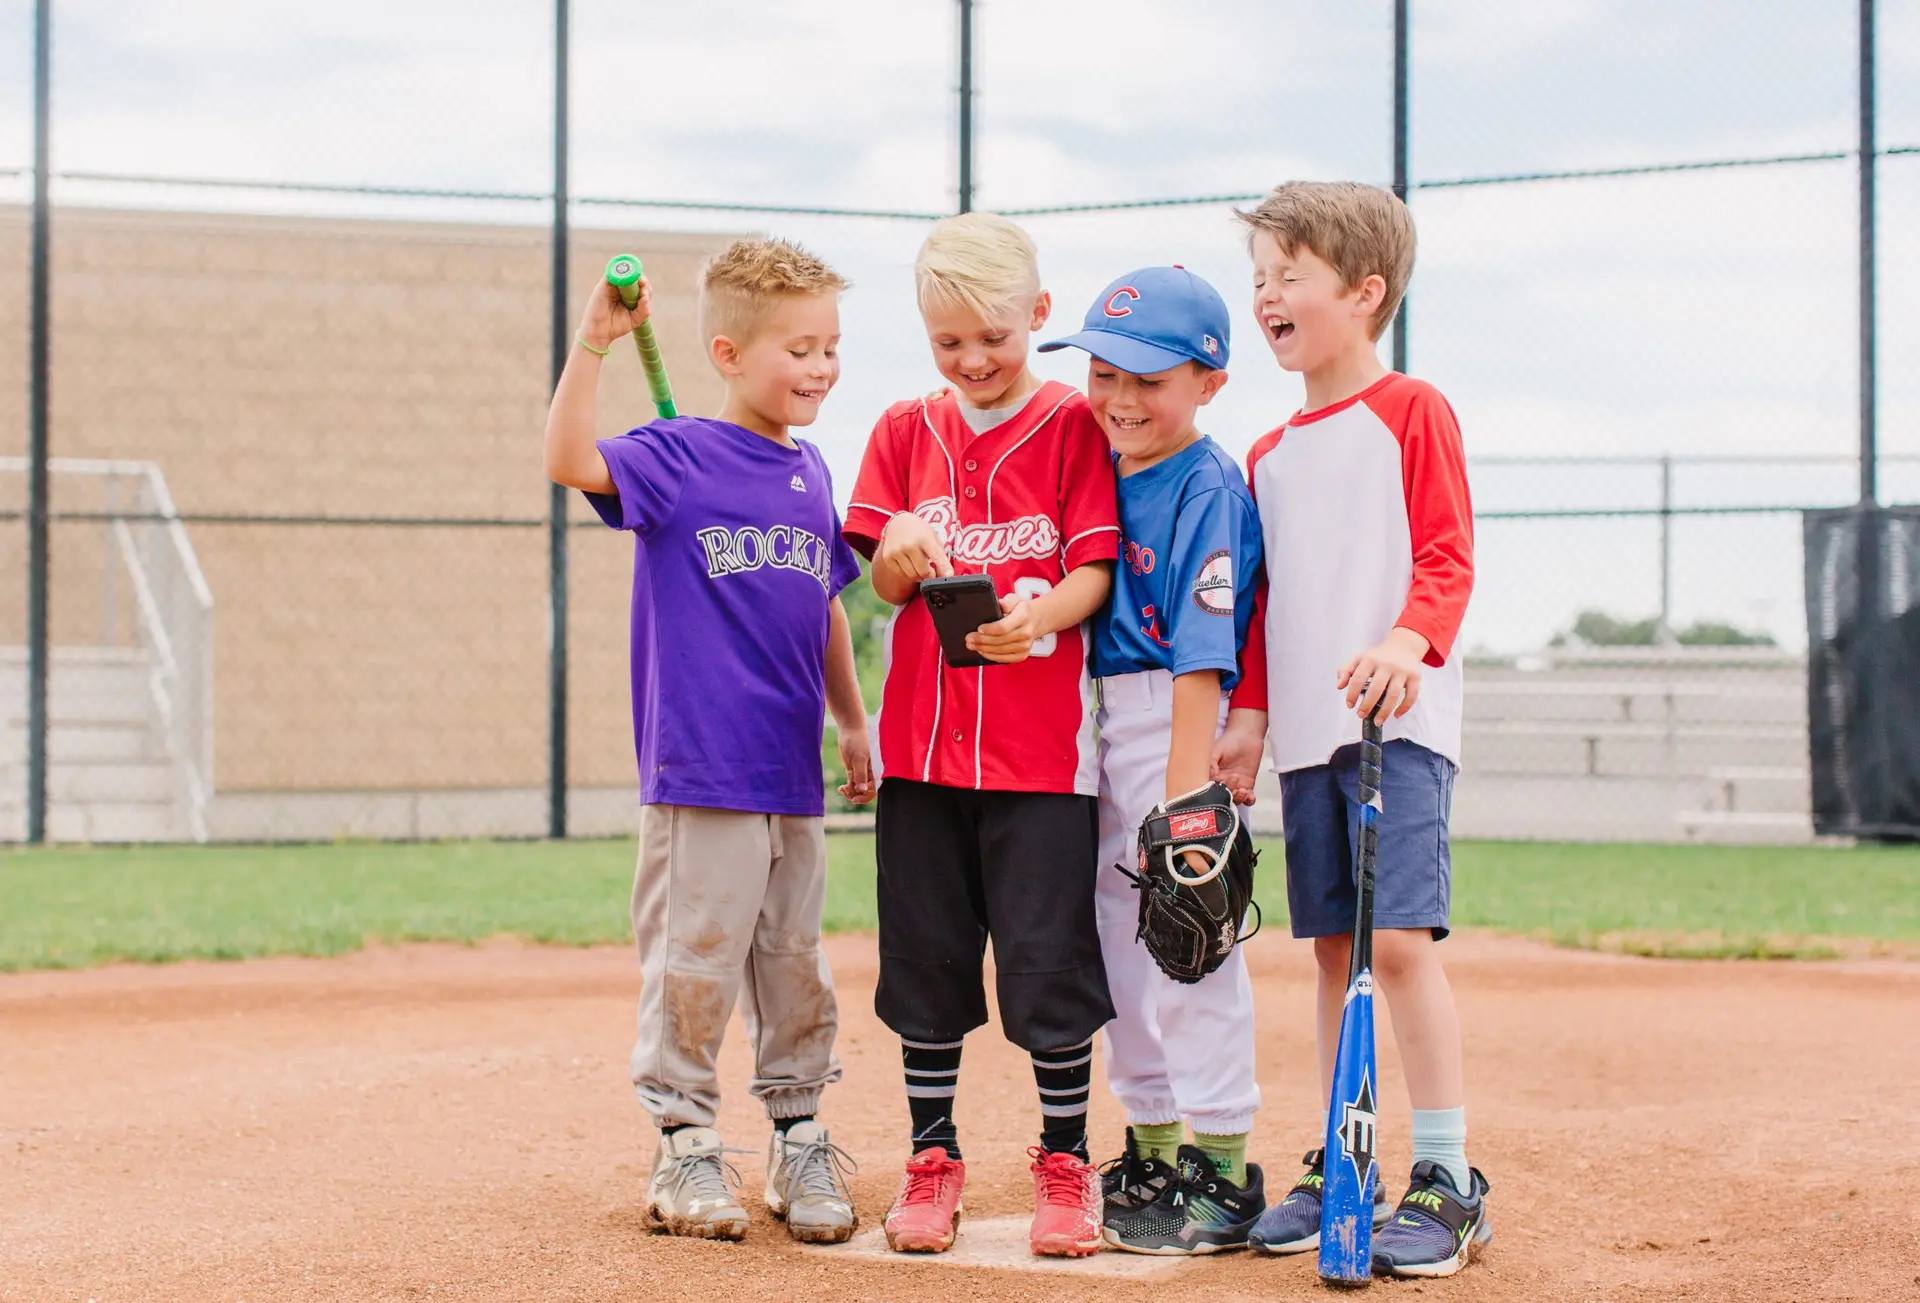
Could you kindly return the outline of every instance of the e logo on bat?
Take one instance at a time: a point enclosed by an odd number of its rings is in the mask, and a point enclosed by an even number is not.
[[[1342,1121],[1337,1133],[1343,1155],[1352,1163],[1358,1180],[1364,1185],[1374,1161],[1377,1118],[1369,1073],[1364,1072],[1356,1098],[1342,1104]]]

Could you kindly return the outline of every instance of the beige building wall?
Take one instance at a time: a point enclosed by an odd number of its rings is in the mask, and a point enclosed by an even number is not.
[[[54,457],[150,459],[161,466],[180,512],[247,516],[428,517],[544,521],[548,501],[540,448],[549,381],[549,239],[540,228],[63,209],[53,221],[51,439]],[[188,527],[215,599],[215,781],[220,792],[538,787],[547,772],[547,547],[544,526],[222,523]],[[626,665],[631,541],[597,527],[572,532],[570,774],[574,785],[622,786],[634,782]],[[694,291],[700,262],[729,237],[579,231],[571,255],[577,297],[616,251],[641,254],[654,285],[656,326],[683,411],[717,411],[721,390],[694,333]],[[0,456],[25,450],[25,330],[27,226],[24,209],[0,207]],[[107,559],[100,526],[56,525],[53,603],[56,644],[97,643],[113,636],[100,592]],[[653,416],[634,352],[623,344],[604,369],[601,430],[614,434]],[[20,642],[25,530],[0,523],[0,643]],[[17,507],[20,484],[0,482],[0,511]],[[55,497],[55,508],[94,510],[96,503]]]

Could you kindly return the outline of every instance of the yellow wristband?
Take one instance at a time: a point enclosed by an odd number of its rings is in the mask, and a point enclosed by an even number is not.
[[[576,331],[576,340],[578,344],[592,353],[603,358],[609,355],[611,348],[610,344],[607,348],[597,348],[585,339],[583,333]]]

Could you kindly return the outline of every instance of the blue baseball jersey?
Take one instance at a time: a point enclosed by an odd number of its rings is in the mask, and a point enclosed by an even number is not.
[[[1205,436],[1178,454],[1117,481],[1122,552],[1107,605],[1095,616],[1091,655],[1092,673],[1099,677],[1163,668],[1177,675],[1209,669],[1219,671],[1223,689],[1237,682],[1239,653],[1247,637],[1263,555],[1259,517],[1253,498],[1233,459]]]

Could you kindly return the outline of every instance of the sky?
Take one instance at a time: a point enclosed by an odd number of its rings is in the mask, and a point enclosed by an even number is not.
[[[1482,511],[1654,504],[1659,475],[1652,468],[1499,466],[1507,456],[1774,454],[1850,456],[1857,446],[1856,167],[1841,163],[1415,192],[1421,251],[1410,298],[1410,369],[1441,386],[1461,416]],[[552,8],[537,3],[56,0],[54,167],[58,169],[539,192],[550,183]],[[1391,5],[1385,0],[981,0],[977,30],[978,208],[1255,192],[1289,177],[1388,179],[1391,162]],[[576,194],[947,211],[955,201],[955,10],[951,0],[676,0],[651,4],[573,3],[572,185]],[[1413,0],[1411,161],[1415,180],[1849,149],[1856,144],[1856,6],[1849,0]],[[843,306],[845,375],[815,430],[844,494],[877,411],[935,382],[912,305],[910,266],[924,223],[582,207],[581,224],[772,231],[807,242],[856,281]],[[1225,206],[1031,218],[1063,334],[1108,280],[1138,265],[1179,261],[1216,282],[1237,314],[1233,376],[1204,427],[1236,454],[1298,406],[1302,389],[1259,346],[1243,245]],[[1584,604],[1647,615],[1658,595],[1657,531],[1651,522],[1485,521],[1470,645],[1535,646]],[[1802,639],[1795,517],[1683,520],[1673,535],[1675,618],[1722,618]],[[1886,455],[1920,454],[1920,154],[1880,164],[1881,441]],[[148,191],[72,183],[56,198],[540,223],[540,204],[452,205]],[[1847,500],[1851,466],[1682,466],[1673,480],[1682,505]],[[1880,3],[1879,133],[1882,146],[1920,145],[1920,0]],[[30,159],[31,0],[0,0],[0,168]],[[1920,500],[1919,462],[1888,464],[1885,497]],[[1042,374],[1078,382],[1085,363],[1070,351],[1040,359]],[[25,182],[0,178],[0,201],[25,198]]]

